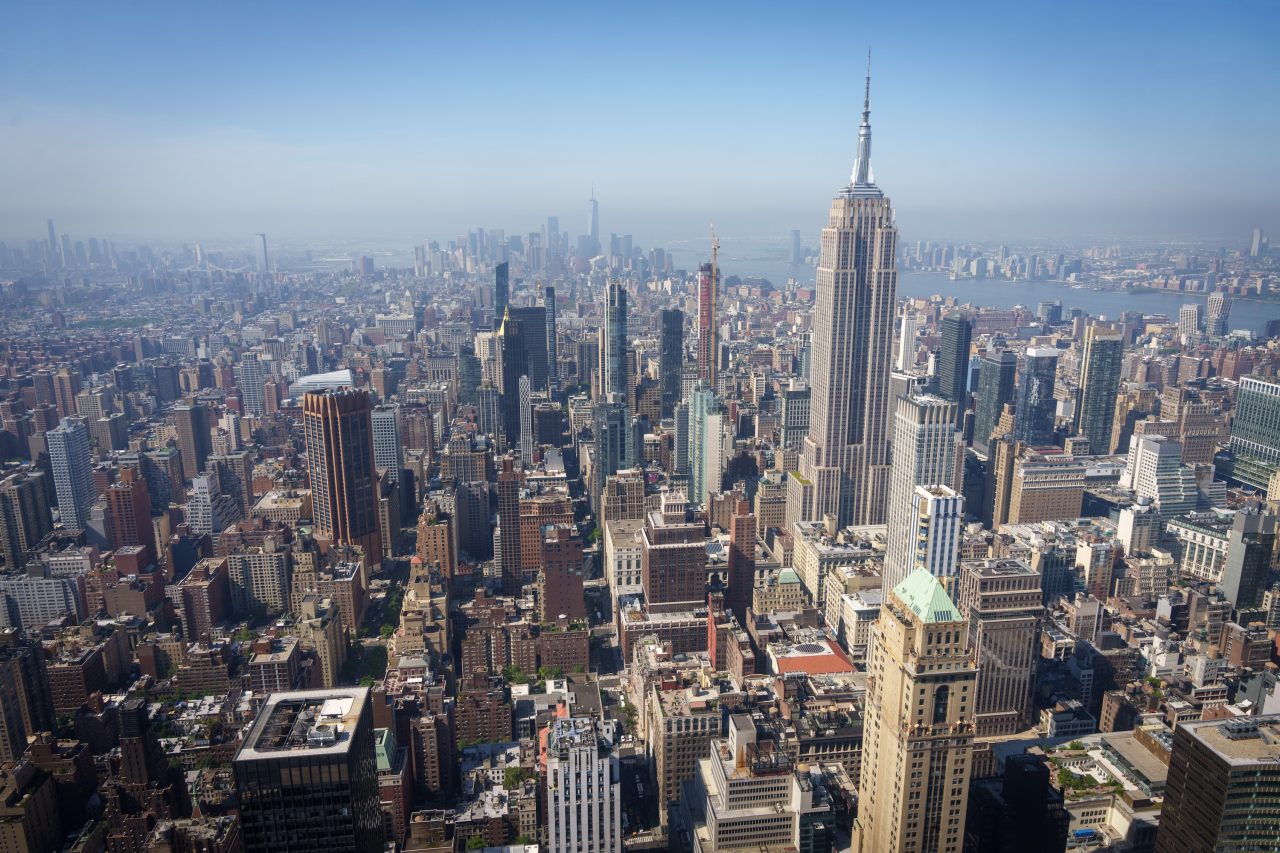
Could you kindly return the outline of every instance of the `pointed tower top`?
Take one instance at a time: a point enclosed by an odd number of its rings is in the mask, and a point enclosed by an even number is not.
[[[870,165],[871,143],[870,109],[871,54],[869,47],[868,52],[864,94],[864,108],[858,134],[857,154],[848,190],[859,195],[883,195],[875,186],[873,173]]]

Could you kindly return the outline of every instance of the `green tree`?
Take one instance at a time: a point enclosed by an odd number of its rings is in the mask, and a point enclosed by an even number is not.
[[[504,787],[508,789],[513,789],[519,786],[522,781],[530,775],[524,768],[516,766],[517,767],[507,767],[504,771]]]
[[[538,668],[538,677],[542,680],[557,679],[562,678],[564,674],[562,668],[557,666],[543,666]]]
[[[474,836],[467,842],[467,850],[479,850],[486,847],[486,840],[481,836]]]

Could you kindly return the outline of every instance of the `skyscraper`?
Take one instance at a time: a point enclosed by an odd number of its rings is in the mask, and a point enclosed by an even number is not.
[[[944,318],[941,325],[942,337],[938,361],[938,388],[939,396],[956,404],[955,416],[957,423],[962,423],[964,414],[968,407],[968,385],[972,326],[966,318],[953,314]]]
[[[500,381],[502,420],[502,429],[507,448],[518,447],[520,426],[519,409],[519,378],[529,374],[527,351],[524,340],[525,329],[523,323],[508,309],[503,316],[499,332]]]
[[[500,543],[499,562],[504,594],[518,596],[522,590],[522,552],[520,530],[520,475],[511,456],[501,458],[496,485]]]
[[[529,376],[521,376],[518,383],[518,397],[520,424],[520,431],[519,448],[521,464],[526,468],[531,468],[533,464],[533,451],[534,441],[532,417],[532,390]]]
[[[726,604],[742,625],[746,625],[746,611],[752,605],[755,582],[756,517],[751,511],[749,502],[737,499],[730,522],[729,550],[726,569]]]
[[[895,367],[898,371],[906,373],[911,372],[915,364],[917,325],[917,313],[909,307],[904,310],[900,319],[895,360]]]
[[[984,455],[988,453],[991,433],[995,428],[1003,408],[1007,404],[1015,401],[1017,357],[1015,353],[1007,350],[988,350],[980,362],[973,439],[973,448]]]
[[[1015,412],[1014,435],[1016,440],[1032,446],[1045,446],[1053,444],[1056,407],[1054,392],[1059,351],[1050,347],[1028,348],[1023,358],[1018,390],[1018,400]]]
[[[177,442],[182,462],[184,478],[189,480],[202,473],[207,459],[212,452],[212,445],[208,415],[208,409],[200,403],[196,402],[189,405],[176,406],[174,410],[174,418],[177,434]]]
[[[624,400],[629,399],[626,377],[627,371],[626,363],[628,338],[627,313],[628,294],[621,279],[610,279],[606,287],[605,323],[602,329],[602,339],[600,348],[601,370],[601,387],[604,394],[617,394]]]
[[[45,474],[39,470],[14,472],[0,480],[0,555],[4,558],[6,570],[19,570],[25,565],[27,552],[35,548],[52,528],[51,512],[48,503]]]
[[[1280,830],[1280,715],[1272,715],[1180,722],[1174,730],[1165,794],[1155,846],[1156,853],[1198,853],[1208,851],[1273,849]]]
[[[1236,610],[1250,610],[1260,606],[1267,583],[1276,537],[1276,518],[1271,515],[1241,510],[1235,514],[1228,538],[1228,548],[1220,589]]]
[[[509,307],[509,314],[521,323],[522,341],[524,348],[524,364],[534,390],[542,391],[547,388],[549,351],[547,337],[549,327],[546,314],[546,309],[542,306]]]
[[[788,525],[799,520],[817,520],[831,514],[841,525],[880,523],[883,519],[889,472],[885,420],[896,295],[896,230],[891,203],[874,183],[870,165],[871,139],[868,73],[857,156],[850,183],[833,198],[827,227],[822,232],[820,258],[816,273],[816,297],[810,382],[812,387],[810,432],[804,443],[798,471],[791,474],[788,489]]]
[[[372,409],[371,416],[375,468],[386,470],[386,477],[389,481],[398,483],[404,466],[404,445],[401,434],[400,404],[381,404]]]
[[[941,485],[961,492],[964,450],[961,435],[955,428],[954,419],[955,404],[932,394],[898,398],[894,422],[893,460],[886,511],[887,539],[883,576],[885,588],[892,588],[914,569],[919,532],[918,519],[912,509],[917,487]]]
[[[264,389],[265,371],[257,353],[247,352],[241,356],[240,364],[236,371],[236,380],[241,392],[242,403],[245,413],[260,417],[265,414],[265,400]]]
[[[1231,423],[1229,447],[1234,457],[1231,476],[1257,488],[1266,489],[1272,474],[1280,468],[1280,382],[1259,376],[1242,377],[1238,387],[1236,408]]]
[[[601,246],[600,242],[599,221],[599,210],[598,203],[594,196],[594,188],[588,203],[587,236],[589,240],[591,250],[593,254],[599,254]]]
[[[871,626],[868,660],[869,683],[865,708],[864,737],[853,848],[864,853],[887,853],[960,851],[963,845],[974,733],[973,693],[977,670],[968,648],[968,625],[936,577],[919,568],[888,592],[878,620]]]
[[[1094,324],[1086,329],[1082,354],[1079,387],[1079,399],[1076,412],[1075,432],[1088,438],[1091,453],[1105,454],[1109,449],[1123,359],[1124,341],[1120,332]]]
[[[803,257],[801,239],[801,231],[794,228],[791,232],[791,242],[790,261],[792,265],[798,265],[803,263]]]
[[[673,416],[675,404],[681,400],[681,383],[684,353],[684,313],[678,309],[661,309],[659,317],[660,339],[660,356],[659,360],[662,393],[661,414],[664,419]]]
[[[703,263],[698,271],[698,351],[697,355],[698,379],[707,382],[714,390],[718,355],[718,328],[717,309],[719,284],[718,280],[718,270],[710,263]]]
[[[137,467],[127,466],[120,469],[120,480],[108,487],[106,494],[108,505],[108,539],[113,550],[129,546],[139,546],[145,549],[148,557],[154,557],[155,536],[151,524],[151,505],[145,481]]]
[[[554,286],[548,284],[544,290],[544,308],[546,320],[546,349],[547,383],[549,390],[554,391],[558,386],[559,375],[558,366],[558,338],[556,308],[556,295]],[[554,218],[548,221],[550,230],[550,224]],[[558,247],[558,232],[556,243]]]
[[[1198,304],[1186,304],[1181,307],[1179,311],[1178,325],[1179,339],[1184,346],[1188,346],[1198,340],[1200,332],[1200,308]]]
[[[340,853],[375,853],[383,850],[383,816],[380,810],[370,690],[366,686],[270,694],[232,761],[239,806],[242,842],[245,853]]]
[[[1013,734],[1024,727],[1032,711],[1032,690],[1038,657],[1039,621],[1043,611],[1040,572],[1016,559],[986,559],[961,562],[956,601],[959,610],[969,621],[968,646],[978,666],[976,693],[972,700],[975,714],[975,733],[979,737]]]
[[[495,270],[494,303],[494,318],[501,318],[505,313],[510,301],[509,282],[509,262],[503,262],[496,265]]]
[[[363,548],[366,567],[380,564],[383,551],[378,511],[370,396],[366,390],[341,389],[305,393],[303,400],[303,413],[308,469],[317,535],[339,545],[354,545]]]
[[[552,719],[547,739],[546,778],[547,830],[550,850],[580,853],[622,853],[621,792],[621,775],[619,763],[592,717],[573,717]]]
[[[64,417],[58,427],[45,433],[61,519],[65,529],[79,531],[87,528],[89,517],[89,510],[95,499],[87,428],[82,420]]]
[[[1207,310],[1206,331],[1209,336],[1218,337],[1226,335],[1228,326],[1228,320],[1232,305],[1232,298],[1229,294],[1221,292],[1214,292],[1209,295],[1207,301]]]
[[[937,578],[950,590],[954,590],[959,557],[960,541],[964,525],[964,498],[946,485],[921,485],[912,492],[908,516],[914,533],[914,540],[908,543],[910,548],[908,573],[918,568],[924,568]]]

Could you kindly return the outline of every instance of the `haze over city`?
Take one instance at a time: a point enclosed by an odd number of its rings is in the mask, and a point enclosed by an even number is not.
[[[377,4],[367,7],[234,3],[199,9],[169,4],[15,4],[0,34],[0,187],[0,236],[29,237],[51,215],[62,228],[125,240],[238,240],[261,230],[288,241],[337,238],[401,241],[448,237],[476,224],[518,231],[552,213],[576,233],[593,184],[609,229],[648,243],[703,239],[712,218],[730,239],[779,236],[799,227],[809,241],[822,224],[821,209],[853,152],[865,51],[873,48],[879,177],[893,182],[900,224],[910,239],[1238,239],[1258,224],[1278,230],[1280,99],[1274,6],[1266,2],[1128,4],[858,4],[485,5]]]
[[[1259,3],[740,4],[368,4],[9,4],[0,26],[0,853],[1193,853],[1280,850],[1280,293],[1277,6]]]

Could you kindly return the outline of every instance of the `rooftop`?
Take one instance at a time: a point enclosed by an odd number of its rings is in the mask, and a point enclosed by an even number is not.
[[[274,693],[268,697],[236,757],[236,761],[255,760],[277,757],[283,753],[302,752],[309,754],[342,754],[349,749],[351,736],[363,710],[369,704],[369,689],[361,687]]]
[[[963,620],[961,616],[940,582],[937,578],[924,568],[917,568],[892,590],[908,608],[925,623],[954,622]]]

